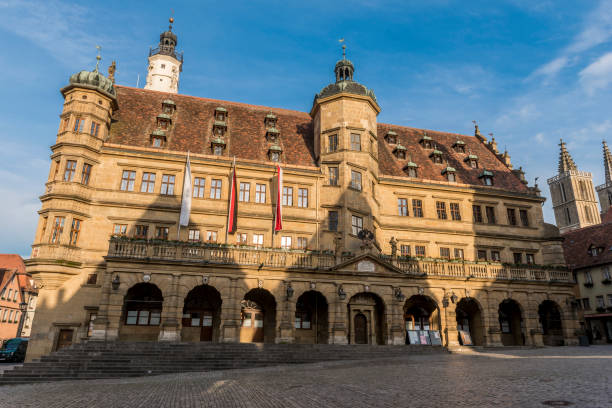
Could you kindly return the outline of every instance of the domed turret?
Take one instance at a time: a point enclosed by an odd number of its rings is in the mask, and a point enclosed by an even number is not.
[[[69,81],[69,85],[65,87],[60,91],[64,94],[67,91],[75,87],[77,87],[95,90],[105,95],[114,100],[116,99],[116,93],[113,85],[113,81],[99,72],[99,63],[101,59],[100,55],[96,56],[97,62],[94,71],[83,70],[70,76]]]

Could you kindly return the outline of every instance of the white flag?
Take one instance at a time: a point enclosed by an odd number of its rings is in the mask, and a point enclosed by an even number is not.
[[[191,179],[192,179],[190,166],[189,151],[186,164],[182,194],[182,202],[181,207],[179,224],[182,226],[188,226],[189,222],[191,207],[192,190]]]

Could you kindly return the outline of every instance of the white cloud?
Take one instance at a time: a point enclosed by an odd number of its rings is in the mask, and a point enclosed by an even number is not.
[[[529,76],[531,77],[544,75],[542,76],[551,76],[555,75],[565,67],[568,63],[569,58],[565,56],[561,56],[540,67]]]
[[[612,52],[608,52],[602,56],[585,68],[579,73],[580,81],[584,88],[589,94],[593,94],[598,89],[606,88],[612,81]]]
[[[545,138],[545,137],[544,133],[540,132],[536,134],[535,137],[536,142],[540,143],[540,144],[544,142]]]

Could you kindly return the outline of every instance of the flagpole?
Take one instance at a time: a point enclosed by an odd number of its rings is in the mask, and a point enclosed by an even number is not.
[[[179,211],[179,219],[177,233],[177,241],[181,240],[180,239],[181,219],[180,221],[182,211],[183,199],[184,192],[185,186],[185,180],[183,180],[183,185],[181,193],[181,208]],[[189,152],[188,150],[187,160],[185,164],[184,171],[184,178],[187,177],[186,171],[187,164],[189,161]],[[189,182],[191,183],[191,179]]]
[[[235,156],[233,156],[233,175],[231,171],[230,173],[229,184],[229,192],[228,213],[228,217],[226,225],[225,242],[225,244],[228,244],[228,237],[229,229],[230,225],[229,224],[230,216],[229,211],[231,211],[231,201],[232,199],[233,179],[235,176],[236,169],[235,165],[236,161],[235,160]],[[238,192],[234,191],[234,195]],[[237,222],[237,220],[233,220],[233,222]]]

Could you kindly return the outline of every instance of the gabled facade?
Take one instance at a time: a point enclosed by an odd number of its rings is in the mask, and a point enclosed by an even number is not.
[[[29,337],[34,313],[36,307],[37,289],[31,276],[27,275],[25,270],[25,266],[20,256],[9,254],[0,254],[0,342],[17,337]]]
[[[344,56],[334,67],[334,81],[316,94],[309,113],[119,86],[96,70],[71,77],[69,85],[61,90],[65,100],[56,144],[52,146],[52,162],[28,269],[44,286],[28,354],[30,359],[77,341],[89,340],[323,342],[400,344],[417,341],[454,346],[473,337],[473,344],[541,344],[550,339],[547,322],[554,321],[555,342],[574,343],[575,318],[567,300],[573,295],[573,281],[564,266],[559,230],[543,222],[539,189],[528,187],[521,169],[513,169],[507,152],[502,153],[476,129],[474,137],[378,123],[380,106],[373,91],[354,80],[355,65]],[[191,210],[188,225],[178,226],[188,151],[191,165]],[[230,190],[235,158],[237,230],[232,234],[227,231]],[[276,205],[282,205],[282,229],[275,231]],[[543,304],[546,312],[539,319],[538,306]]]
[[[598,195],[601,208],[601,213],[603,218],[607,214],[612,206],[612,154],[609,149],[606,142],[603,140],[603,150],[604,172],[604,183],[596,187],[596,190]]]

